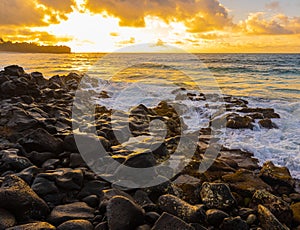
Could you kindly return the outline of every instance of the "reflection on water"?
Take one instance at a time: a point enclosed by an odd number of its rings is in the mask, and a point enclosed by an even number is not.
[[[126,59],[123,54],[113,55],[111,59],[99,65],[99,60],[106,54],[94,53],[52,54],[0,53],[0,68],[13,64],[17,64],[25,68],[26,72],[38,71],[43,73],[47,78],[57,74],[62,75],[74,72],[88,73],[96,77],[105,78],[113,71],[112,66],[117,66],[122,62],[126,62],[128,67],[112,78],[117,81],[130,81],[128,82],[141,81],[147,83],[161,83],[162,81],[187,85],[197,84],[201,86],[207,85],[206,76],[214,76],[219,86],[225,94],[229,94],[239,96],[253,96],[267,98],[290,98],[299,99],[300,93],[300,55],[294,54],[196,54],[195,58],[187,57],[182,54],[126,54]],[[182,68],[193,70],[197,77],[196,82],[190,80]],[[167,61],[167,65],[151,64],[154,59],[157,63],[161,60]],[[131,63],[137,60],[146,63],[131,67]],[[210,72],[207,72],[207,67]]]

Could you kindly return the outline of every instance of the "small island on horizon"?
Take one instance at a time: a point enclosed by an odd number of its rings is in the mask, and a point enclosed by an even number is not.
[[[39,45],[35,43],[22,42],[18,42],[4,41],[1,37],[0,39],[0,51],[11,52],[31,53],[71,53],[71,48],[67,46],[49,46]]]

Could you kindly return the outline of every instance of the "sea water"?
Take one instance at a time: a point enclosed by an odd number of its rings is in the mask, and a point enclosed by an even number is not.
[[[105,99],[97,99],[98,103],[114,109],[128,110],[141,103],[147,106],[156,106],[162,99],[171,102],[180,101],[183,119],[191,131],[208,126],[211,114],[215,112],[212,108],[218,101],[210,102],[209,107],[205,101],[192,101],[178,96],[187,92],[193,93],[198,91],[235,96],[247,100],[250,107],[274,108],[281,118],[271,120],[277,125],[278,129],[263,129],[256,123],[253,130],[245,129],[234,130],[230,129],[225,129],[220,137],[220,142],[230,148],[239,148],[251,152],[262,162],[272,160],[275,164],[288,167],[294,177],[300,178],[300,54],[193,54],[189,55],[181,54],[134,54],[106,56],[106,54],[92,53],[57,54],[34,54],[0,53],[0,69],[12,64],[17,64],[23,67],[28,72],[38,71],[43,73],[45,77],[49,78],[54,75],[66,75],[70,72],[84,73],[90,76],[95,77],[100,80],[97,86],[92,85],[84,87],[96,87],[98,91],[107,91],[111,98]]]

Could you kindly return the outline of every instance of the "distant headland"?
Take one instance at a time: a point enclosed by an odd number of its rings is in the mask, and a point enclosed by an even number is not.
[[[71,48],[67,46],[41,46],[34,43],[21,42],[21,43],[18,42],[14,43],[10,41],[4,41],[1,37],[0,39],[0,51],[11,52],[33,53],[71,53]]]

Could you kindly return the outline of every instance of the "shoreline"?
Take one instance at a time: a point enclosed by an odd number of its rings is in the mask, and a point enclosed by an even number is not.
[[[169,158],[174,152],[182,127],[180,118],[172,106],[163,101],[153,108],[139,105],[131,110],[129,130],[120,124],[118,128],[121,133],[131,132],[135,138],[149,135],[149,124],[155,118],[166,122],[168,128],[165,141],[157,150],[136,152],[124,150],[112,132],[110,120],[111,111],[102,106],[96,108],[95,114],[79,114],[78,120],[72,120],[72,107],[80,112],[80,107],[74,108],[73,97],[81,77],[75,73],[64,76],[55,76],[47,80],[41,73],[35,72],[28,74],[20,66],[9,66],[0,72],[1,123],[0,128],[0,217],[4,215],[8,219],[6,228],[23,224],[42,226],[52,230],[59,226],[84,226],[83,229],[168,229],[167,226],[173,226],[169,229],[206,229],[212,227],[223,229],[289,229],[297,229],[300,225],[300,194],[296,186],[299,181],[292,178],[287,168],[276,166],[270,162],[265,162],[262,167],[258,165],[258,160],[254,158],[253,154],[236,149],[228,149],[221,146],[218,156],[208,170],[201,174],[198,170],[212,139],[210,126],[200,130],[199,142],[191,160],[178,175],[172,175],[171,180],[161,185],[141,189],[137,188],[121,191],[119,186],[101,178],[92,171],[83,160],[75,143],[72,128],[72,124],[79,128],[84,138],[96,139],[104,143],[105,149],[117,162],[137,168],[153,166]],[[256,118],[263,128],[277,128],[270,118],[281,118],[273,108],[250,108],[247,101],[229,96],[225,98],[227,111],[233,111],[214,122],[225,122],[227,128],[238,129],[253,129],[253,122]],[[88,121],[87,116],[96,117],[97,136],[87,137],[82,123]],[[192,100],[207,100],[211,95],[187,95]],[[108,173],[110,165],[102,164],[103,175]],[[144,143],[143,150],[149,150],[149,143]],[[157,172],[153,172],[153,177],[164,176]],[[100,97],[109,97],[106,92],[101,92]],[[245,115],[235,114],[236,108]],[[35,224],[29,223],[33,220],[39,222]]]

